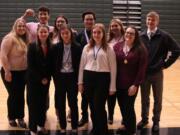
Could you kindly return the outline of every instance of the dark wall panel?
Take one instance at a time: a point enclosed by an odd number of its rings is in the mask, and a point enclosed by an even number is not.
[[[149,11],[153,10],[157,11],[160,15],[160,23],[159,27],[167,31],[174,36],[174,37],[180,44],[180,1],[178,0],[142,0],[142,28],[146,27],[145,26],[145,19],[146,15]]]
[[[0,0],[0,39],[8,32],[11,30],[12,25],[16,18],[21,16],[27,8],[32,8],[37,11],[38,7],[42,5],[45,5],[49,7],[51,11],[51,14],[50,25],[54,25],[53,24],[55,17],[61,14],[65,15],[68,19],[73,28],[77,29],[78,31],[83,27],[82,22],[81,15],[84,11],[88,10],[92,10],[96,13],[97,17],[97,22],[101,22],[105,24],[106,26],[110,23],[109,22],[112,17],[112,0]],[[37,21],[33,18],[30,18],[29,21]]]

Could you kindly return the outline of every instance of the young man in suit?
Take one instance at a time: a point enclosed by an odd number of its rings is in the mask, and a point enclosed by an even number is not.
[[[93,26],[95,23],[96,17],[94,12],[90,11],[87,11],[82,14],[82,18],[84,25],[84,30],[83,28],[82,32],[79,33],[76,39],[81,45],[81,46],[83,49],[85,45],[88,44],[89,40],[91,36],[91,30]],[[88,123],[88,103],[86,98],[84,94],[82,92],[82,99],[81,103],[82,117],[78,124],[79,126],[83,126],[84,124]]]
[[[156,11],[152,11],[147,14],[146,19],[146,24],[147,28],[141,33],[141,38],[148,51],[149,56],[148,61],[148,65],[147,69],[144,83],[141,86],[141,98],[142,110],[141,114],[142,120],[138,123],[137,128],[139,129],[143,129],[148,123],[150,100],[149,95],[150,97],[150,89],[152,86],[152,90],[154,99],[153,118],[152,117],[153,122],[152,131],[154,132],[158,132],[159,130],[159,124],[162,107],[163,87],[163,70],[169,67],[175,62],[178,57],[180,53],[180,47],[178,43],[173,39],[173,37],[166,32],[158,28],[159,20],[159,15]],[[169,52],[171,52],[170,56],[168,56]]]

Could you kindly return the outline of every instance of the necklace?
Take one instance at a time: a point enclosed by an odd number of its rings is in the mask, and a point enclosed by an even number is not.
[[[124,60],[124,64],[128,64],[128,59],[127,58],[128,54],[130,51],[130,47],[126,45],[124,45],[123,50],[125,56]]]
[[[70,67],[70,62],[69,64],[70,59],[69,61],[70,57],[70,48],[64,47],[64,53],[63,51],[64,57],[63,55],[64,59],[63,57],[64,61],[64,69],[67,71]],[[66,51],[65,52],[65,50],[66,50]],[[65,58],[65,56],[66,56],[66,57]]]

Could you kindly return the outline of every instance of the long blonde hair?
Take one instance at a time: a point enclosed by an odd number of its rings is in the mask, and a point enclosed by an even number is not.
[[[17,48],[21,50],[27,49],[27,45],[28,45],[30,41],[29,38],[29,33],[27,27],[26,27],[26,31],[24,35],[21,36],[17,34],[16,30],[17,28],[17,26],[19,22],[23,22],[26,26],[26,22],[24,19],[20,18],[17,18],[19,19],[15,19],[17,20],[15,21],[11,31],[8,35],[12,38],[14,43],[18,45],[18,47]]]
[[[119,19],[115,18],[113,19],[112,19],[109,25],[108,34],[109,34],[108,37],[108,41],[106,42],[110,42],[114,37],[114,34],[111,29],[111,24],[114,22],[118,24],[121,28],[120,32],[123,37],[125,33],[125,31],[122,21]]]

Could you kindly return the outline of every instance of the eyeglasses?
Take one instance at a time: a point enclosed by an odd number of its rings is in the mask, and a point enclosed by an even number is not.
[[[134,36],[136,34],[132,32],[127,32],[129,31],[125,32],[125,34],[129,34],[130,36]]]

